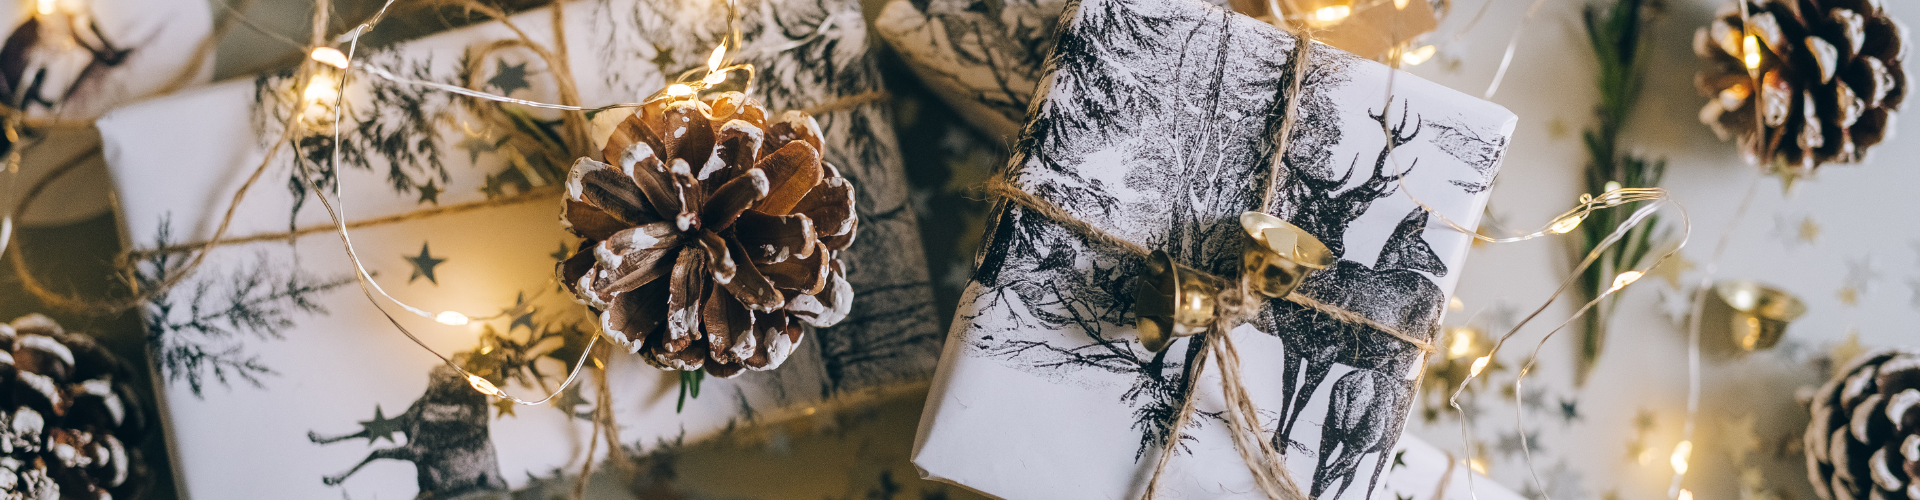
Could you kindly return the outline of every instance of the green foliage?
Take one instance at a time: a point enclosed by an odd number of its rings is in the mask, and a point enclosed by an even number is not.
[[[1584,25],[1598,64],[1597,80],[1600,102],[1596,109],[1596,123],[1582,134],[1589,158],[1584,181],[1586,191],[1597,196],[1610,189],[1658,186],[1666,168],[1665,159],[1649,159],[1622,149],[1619,136],[1628,123],[1642,87],[1647,48],[1644,31],[1658,13],[1645,0],[1619,0],[1611,4],[1590,4],[1584,12]],[[1596,262],[1581,274],[1581,289],[1588,301],[1609,289],[1618,273],[1630,269],[1650,254],[1658,231],[1658,218],[1652,217],[1629,232],[1620,242],[1604,251]],[[1601,352],[1615,296],[1611,296],[1586,315],[1586,326],[1578,349],[1579,379],[1583,379]],[[1585,257],[1639,206],[1642,202],[1593,213],[1580,225],[1577,259]]]

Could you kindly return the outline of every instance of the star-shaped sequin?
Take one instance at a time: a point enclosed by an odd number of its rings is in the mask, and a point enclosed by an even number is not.
[[[1660,261],[1660,263],[1649,270],[1648,274],[1659,277],[1666,281],[1672,289],[1680,289],[1682,280],[1685,273],[1694,269],[1696,265],[1683,254],[1677,252],[1672,255]]]
[[[527,79],[526,63],[515,65],[508,65],[503,59],[497,62],[497,68],[494,76],[488,79],[488,85],[498,88],[503,95],[510,95],[516,90],[530,88]]]
[[[437,280],[434,269],[448,259],[431,256],[428,243],[423,242],[423,246],[419,255],[412,257],[402,256],[414,267],[408,282],[412,283],[423,276],[437,287]]]
[[[515,410],[516,403],[511,400],[497,397],[491,405],[497,410],[497,418],[503,418],[509,416],[517,417]]]
[[[1561,399],[1559,405],[1562,419],[1566,423],[1571,423],[1577,420],[1583,420],[1583,415],[1579,412],[1577,400]]]
[[[1537,431],[1523,435],[1517,432],[1500,435],[1497,448],[1503,456],[1510,456],[1520,454],[1524,452],[1537,452],[1541,450]]]
[[[1850,307],[1858,305],[1861,293],[1861,290],[1851,285],[1844,285],[1836,293],[1836,297],[1842,304]]]
[[[555,252],[548,255],[557,261],[563,261],[571,257],[574,253],[569,248],[567,244],[564,241],[559,244],[559,249]]]
[[[417,203],[421,204],[432,203],[438,205],[438,195],[443,192],[436,184],[435,180],[430,180],[427,184],[417,187],[420,196]]]

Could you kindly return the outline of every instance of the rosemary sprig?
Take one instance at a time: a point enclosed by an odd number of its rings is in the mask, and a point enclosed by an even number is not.
[[[1647,45],[1643,43],[1647,25],[1657,17],[1659,11],[1646,0],[1619,0],[1608,5],[1604,2],[1588,5],[1584,13],[1584,25],[1598,64],[1597,84],[1600,96],[1595,124],[1582,134],[1589,157],[1585,177],[1586,191],[1595,195],[1619,188],[1656,187],[1665,171],[1665,159],[1649,159],[1622,149],[1619,136],[1629,122],[1642,87]],[[1589,301],[1608,290],[1621,272],[1631,269],[1651,252],[1659,220],[1652,218],[1634,229],[1619,243],[1609,248],[1581,275],[1581,290]],[[1603,350],[1608,324],[1618,295],[1609,296],[1587,314],[1578,349],[1577,381],[1582,384]],[[1577,260],[1589,253],[1637,208],[1638,203],[1592,214],[1580,227]]]

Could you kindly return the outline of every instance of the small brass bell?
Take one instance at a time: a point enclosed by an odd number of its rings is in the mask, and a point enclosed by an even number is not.
[[[1731,309],[1731,341],[1742,350],[1749,352],[1771,348],[1781,340],[1789,323],[1806,313],[1806,307],[1803,302],[1784,291],[1747,280],[1730,280],[1715,285],[1715,295]]]
[[[1164,351],[1175,337],[1189,336],[1205,331],[1215,318],[1217,289],[1197,270],[1175,263],[1165,251],[1155,250],[1146,262],[1146,272],[1137,280],[1134,311],[1140,340],[1144,346],[1155,352]]]
[[[1242,278],[1254,292],[1269,298],[1283,298],[1292,292],[1309,275],[1334,263],[1336,259],[1322,242],[1306,231],[1274,216],[1263,213],[1250,211],[1242,213],[1241,220],[1244,241]]]

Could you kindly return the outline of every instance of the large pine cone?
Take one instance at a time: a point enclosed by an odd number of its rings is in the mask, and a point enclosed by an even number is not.
[[[1891,128],[1892,115],[1904,100],[1904,27],[1883,10],[1878,0],[1734,0],[1746,2],[1751,29],[1745,30],[1738,4],[1728,4],[1709,27],[1702,27],[1695,35],[1695,51],[1703,60],[1703,68],[1696,76],[1696,86],[1711,98],[1699,117],[1723,139],[1736,136],[1748,160],[1789,177],[1805,175],[1826,162],[1849,163],[1862,159],[1867,148],[1883,141]],[[1744,34],[1755,36],[1758,67],[1748,73]],[[1761,91],[1753,92],[1756,75]],[[1757,131],[1756,121],[1765,124]]]
[[[1888,351],[1861,357],[1850,364],[1843,374],[1826,383],[1811,404],[1812,419],[1804,438],[1810,479],[1820,497],[1827,500],[1920,499],[1920,485],[1913,480],[1920,476],[1920,352]]]
[[[611,337],[662,369],[697,370],[727,378],[745,369],[764,370],[778,367],[803,338],[802,322],[818,327],[831,326],[846,317],[853,295],[837,255],[853,242],[857,224],[853,186],[832,166],[822,162],[820,126],[808,115],[790,111],[771,123],[759,104],[738,93],[721,93],[704,101],[685,99],[649,105],[618,124],[602,151],[604,162],[582,157],[570,173],[563,223],[584,240],[578,252],[557,266],[560,277],[583,302],[599,310],[603,329]]]
[[[53,320],[37,314],[22,317],[0,327],[0,381],[9,388],[0,394],[0,498],[1,499],[92,499],[129,498],[137,482],[130,479],[144,472],[135,447],[144,428],[144,418],[128,383],[130,372],[120,360],[84,335],[67,335]]]

